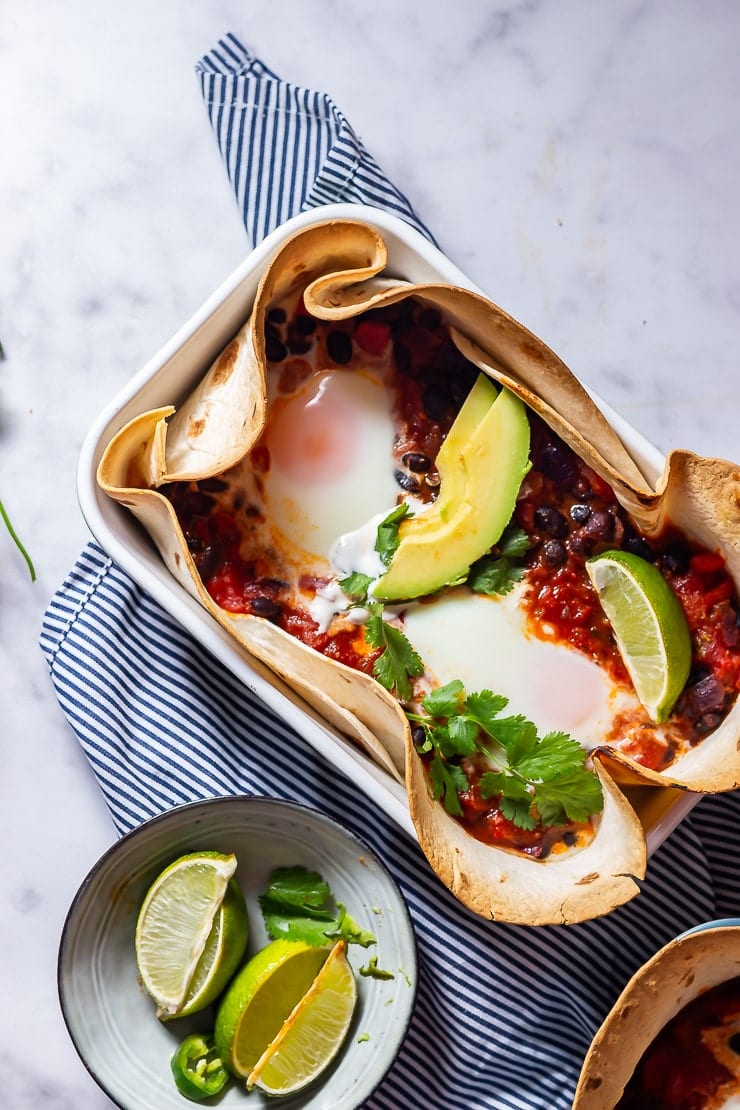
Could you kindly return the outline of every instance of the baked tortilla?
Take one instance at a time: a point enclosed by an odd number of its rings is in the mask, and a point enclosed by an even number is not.
[[[740,927],[724,926],[691,934],[666,945],[639,970],[626,986],[595,1036],[584,1061],[573,1104],[573,1110],[603,1110],[616,1105],[642,1056],[663,1027],[682,1009],[705,991],[740,975]]]
[[[388,256],[380,235],[367,223],[345,220],[320,223],[293,236],[275,255],[260,283],[250,318],[177,411],[171,405],[136,417],[110,441],[99,464],[98,483],[110,496],[130,508],[150,534],[172,574],[249,653],[277,674],[331,724],[353,739],[384,768],[407,783],[410,809],[422,847],[438,875],[463,903],[486,917],[530,923],[571,923],[604,914],[634,896],[645,871],[645,836],[639,819],[614,780],[706,791],[733,789],[740,780],[740,708],[737,704],[717,731],[671,766],[669,775],[649,772],[626,756],[601,751],[595,761],[607,800],[592,843],[583,849],[535,861],[510,850],[481,845],[432,801],[401,705],[371,677],[319,654],[260,616],[227,613],[215,604],[202,584],[169,500],[158,491],[169,482],[201,479],[222,473],[246,455],[260,436],[266,417],[265,317],[271,302],[303,289],[308,311],[324,319],[343,319],[412,295],[439,307],[460,332],[458,342],[486,373],[507,385],[548,422],[614,490],[619,500],[645,530],[659,530],[666,518],[711,550],[720,550],[736,583],[740,581],[738,471],[730,464],[677,451],[671,457],[657,489],[652,489],[609,423],[571,372],[545,345],[493,303],[465,289],[438,284],[418,286],[381,276]]]

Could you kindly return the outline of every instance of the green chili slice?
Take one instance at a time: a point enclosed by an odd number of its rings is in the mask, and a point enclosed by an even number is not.
[[[194,1034],[185,1038],[172,1057],[171,1067],[175,1082],[180,1092],[192,1101],[198,1101],[214,1096],[222,1090],[228,1080],[229,1076],[215,1048],[213,1035]]]

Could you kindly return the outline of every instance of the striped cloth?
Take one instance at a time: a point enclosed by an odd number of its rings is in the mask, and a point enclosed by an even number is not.
[[[740,912],[736,835],[740,822],[740,797],[735,794],[703,801],[654,856],[640,897],[604,919],[571,927],[529,929],[486,922],[463,909],[437,881],[417,845],[227,672],[107,557],[96,544],[89,545],[48,607],[40,637],[58,700],[87,756],[120,833],[179,803],[230,793],[261,794],[297,799],[329,814],[362,835],[390,867],[408,900],[420,948],[418,999],[409,1034],[392,1069],[365,1106],[374,1110],[567,1110],[590,1039],[630,974],[664,942],[697,922]],[[327,96],[283,83],[229,35],[197,65],[205,102],[249,233],[256,242],[279,221],[317,203],[353,200],[389,209],[429,235],[402,194],[390,184]]]

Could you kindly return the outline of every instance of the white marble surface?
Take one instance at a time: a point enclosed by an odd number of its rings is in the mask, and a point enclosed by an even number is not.
[[[0,23],[0,289],[0,494],[36,564],[39,579],[32,585],[11,543],[0,534],[0,665],[3,674],[0,925],[4,1003],[0,1010],[0,1104],[9,1110],[101,1108],[111,1105],[83,1069],[65,1032],[56,996],[56,952],[66,909],[85,873],[114,838],[113,826],[75,739],[57,707],[37,640],[44,606],[88,538],[75,496],[75,463],[85,431],[97,413],[249,249],[192,72],[196,59],[230,29],[284,77],[328,91],[458,264],[493,297],[551,344],[582,377],[665,451],[676,445],[739,459],[740,206],[740,128],[739,6],[724,2],[469,0],[464,4],[339,0],[237,0],[95,2],[91,0],[4,0]]]

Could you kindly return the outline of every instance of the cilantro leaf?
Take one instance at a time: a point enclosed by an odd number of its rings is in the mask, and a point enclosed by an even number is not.
[[[573,821],[586,821],[594,813],[599,812],[603,805],[603,793],[600,781],[595,773],[582,768],[569,773],[535,785],[535,802],[542,821],[549,825],[557,825],[566,823],[566,819]]]
[[[524,574],[524,568],[507,557],[485,556],[472,565],[466,583],[474,592],[493,596],[502,596],[510,593],[516,582],[522,579]]]
[[[297,866],[273,870],[265,889],[259,897],[259,901],[267,931],[271,939],[286,939],[300,941],[315,946],[326,945],[337,938],[366,947],[377,941],[373,934],[361,928],[340,902],[335,908],[330,888],[317,872]]]
[[[467,712],[480,726],[488,735],[497,738],[493,729],[500,723],[496,715],[508,705],[508,699],[489,690],[484,690],[469,695],[466,704]]]
[[[518,761],[519,772],[533,780],[551,778],[577,771],[583,764],[583,750],[580,744],[563,732],[554,732],[537,739],[527,752],[522,751]]]
[[[353,572],[343,579],[339,580],[338,584],[345,594],[354,599],[363,602],[367,599],[368,591],[370,585],[373,581],[373,577],[369,575],[358,572]]]
[[[442,799],[446,811],[454,816],[462,815],[462,807],[458,795],[458,790],[466,790],[469,784],[464,771],[458,766],[443,759],[439,754],[435,754],[429,768],[429,774],[433,797],[437,800]]]
[[[531,547],[531,543],[525,531],[515,525],[509,524],[505,530],[498,545],[499,554],[503,557],[514,558],[522,558]]]
[[[387,515],[378,527],[375,548],[385,566],[389,565],[400,543],[398,531],[400,522],[409,515],[409,507],[407,503],[401,503]]]
[[[480,792],[482,797],[486,799],[503,794],[507,781],[507,777],[504,771],[487,771],[482,774],[479,783]]]
[[[301,866],[277,868],[272,873],[262,897],[276,903],[297,907],[309,907],[321,909],[330,897],[329,886],[317,872],[308,870]]]
[[[528,808],[532,806],[533,796],[528,784],[508,770],[497,772],[485,772],[481,777],[480,785],[482,797],[490,797],[500,793],[513,800],[527,803]]]
[[[531,545],[528,536],[522,529],[510,524],[505,530],[499,542],[492,553],[484,556],[473,564],[468,575],[467,584],[475,592],[493,596],[509,594],[516,582],[522,579],[525,569],[520,561]]]
[[[461,704],[460,695],[464,695],[464,687],[461,680],[453,680],[452,682],[437,688],[425,696],[422,702],[422,706],[431,717],[449,717],[458,712]]]
[[[501,812],[506,819],[521,828],[528,830],[536,828],[537,822],[532,814],[532,799],[529,795],[526,799],[515,798],[505,794],[501,799],[499,806]]]
[[[402,701],[408,701],[412,694],[410,678],[423,674],[424,664],[406,636],[401,630],[387,623],[378,612],[373,612],[365,626],[365,639],[372,647],[384,649],[373,665],[373,673],[378,682]]]

